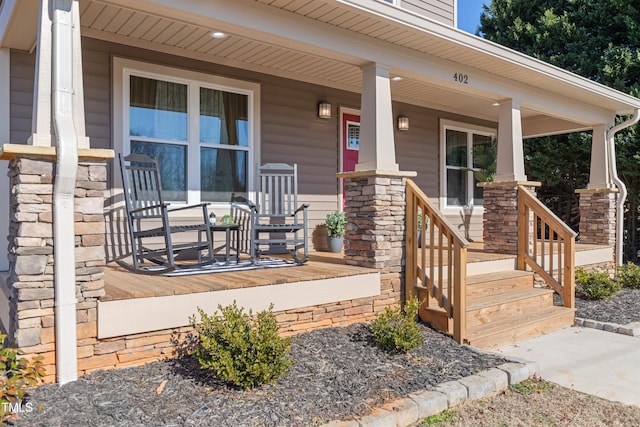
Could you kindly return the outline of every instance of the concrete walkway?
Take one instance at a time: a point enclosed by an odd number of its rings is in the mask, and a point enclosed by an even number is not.
[[[506,355],[538,363],[540,375],[544,379],[569,388],[610,400],[640,406],[640,338],[588,328],[571,327],[519,343],[501,348],[497,351]]]

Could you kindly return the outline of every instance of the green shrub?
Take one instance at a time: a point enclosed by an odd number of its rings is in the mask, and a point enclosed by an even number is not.
[[[189,320],[200,336],[193,353],[199,361],[201,367],[212,371],[216,377],[231,384],[245,388],[252,388],[276,380],[292,363],[288,358],[291,345],[291,339],[279,337],[277,324],[271,305],[268,310],[261,311],[254,317],[251,309],[247,315],[242,308],[238,308],[235,303],[225,307],[218,305],[218,311],[213,316],[209,316],[198,307],[201,323],[196,322],[195,315]]]
[[[30,361],[22,357],[18,357],[23,353],[19,350],[11,348],[5,348],[3,345],[6,335],[0,334],[0,424],[12,419],[17,418],[17,414],[12,412],[12,406],[19,408],[22,404],[25,392],[24,388],[36,385],[40,382],[45,373],[42,356],[35,357]]]
[[[576,284],[584,296],[589,299],[596,300],[608,298],[612,296],[621,289],[621,285],[617,282],[611,280],[606,272],[593,272],[589,273],[581,269],[576,269]]]
[[[390,351],[401,352],[405,352],[421,345],[423,341],[423,337],[422,332],[416,320],[420,302],[414,297],[406,303],[403,309],[398,308],[392,309],[387,307],[370,325],[370,329],[374,336],[377,344],[382,348]]]
[[[632,262],[628,262],[626,265],[622,265],[618,267],[617,281],[624,287],[635,289],[640,289],[640,267]]]

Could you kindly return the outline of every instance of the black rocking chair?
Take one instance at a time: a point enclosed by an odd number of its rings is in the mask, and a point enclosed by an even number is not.
[[[117,260],[118,264],[136,273],[149,274],[164,274],[181,266],[175,263],[179,252],[191,254],[192,258],[191,264],[186,265],[193,266],[193,255],[197,255],[197,264],[205,264],[201,251],[208,250],[206,262],[213,260],[213,250],[207,208],[208,203],[172,208],[163,199],[161,182],[156,160],[142,154],[131,154],[125,157],[119,156],[131,249],[132,265],[122,259]],[[201,209],[197,216],[201,216],[194,224],[174,225],[170,223],[169,213],[189,209]],[[187,242],[174,243],[173,235],[178,233],[190,233],[181,238]],[[146,261],[152,262],[156,266],[143,265]]]
[[[252,209],[250,254],[253,261],[259,261],[263,245],[269,247],[270,252],[290,252],[296,263],[302,264],[308,260],[308,235],[307,212],[308,204],[298,205],[297,194],[297,165],[277,164],[272,163],[256,167],[256,189],[255,204],[250,202],[249,205]]]

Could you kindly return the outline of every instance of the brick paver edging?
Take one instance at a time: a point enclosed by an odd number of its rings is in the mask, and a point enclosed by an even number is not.
[[[533,362],[509,362],[501,365],[455,381],[446,382],[436,386],[433,390],[417,392],[374,409],[371,414],[354,420],[342,421],[333,421],[324,426],[329,427],[404,427],[409,426],[429,416],[434,415],[469,400],[476,400],[495,395],[505,390],[511,385],[521,382],[539,373],[539,366]]]
[[[607,331],[635,337],[640,337],[640,322],[632,322],[625,325],[622,325],[610,322],[606,322],[576,317],[575,320],[575,325],[577,326]]]

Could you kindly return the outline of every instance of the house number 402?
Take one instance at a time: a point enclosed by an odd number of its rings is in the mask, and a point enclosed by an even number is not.
[[[467,84],[468,84],[469,80],[469,79],[468,75],[460,73],[455,73],[453,76],[454,81],[458,83]]]

